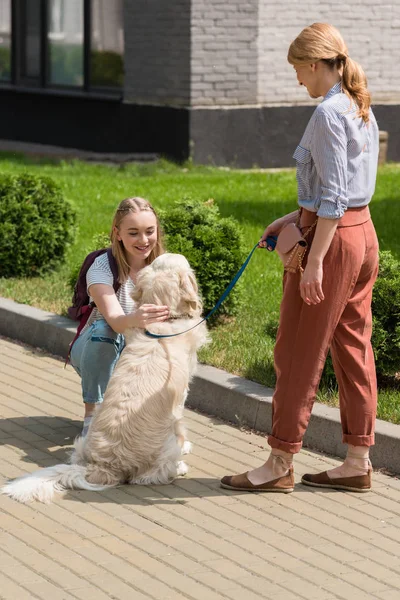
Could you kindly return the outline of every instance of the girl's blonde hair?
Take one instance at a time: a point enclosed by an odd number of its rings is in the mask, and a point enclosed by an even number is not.
[[[113,256],[115,257],[118,266],[119,282],[122,283],[126,281],[129,275],[130,267],[122,241],[118,240],[116,230],[118,230],[124,218],[129,214],[134,214],[143,211],[150,211],[155,215],[157,224],[157,241],[149,256],[145,260],[146,265],[151,264],[155,258],[164,253],[161,229],[159,219],[156,212],[150,203],[144,199],[139,197],[125,198],[119,205],[114,216],[110,236],[111,244]]]
[[[358,108],[358,114],[367,124],[369,120],[369,110],[371,102],[370,94],[367,88],[367,79],[362,67],[348,56],[348,49],[339,31],[331,25],[324,23],[315,23],[305,28],[291,44],[288,53],[288,62],[293,65],[303,65],[323,61],[332,69],[336,66],[341,73],[343,90],[356,104]]]

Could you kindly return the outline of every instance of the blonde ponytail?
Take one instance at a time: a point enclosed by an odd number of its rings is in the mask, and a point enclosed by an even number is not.
[[[367,87],[367,78],[361,66],[349,57],[348,56],[344,62],[343,60],[342,84],[343,91],[355,102],[358,108],[358,115],[363,119],[365,123],[369,123],[369,110],[371,103],[371,97]]]

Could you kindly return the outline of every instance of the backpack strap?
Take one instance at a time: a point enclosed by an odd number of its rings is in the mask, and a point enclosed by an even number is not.
[[[76,334],[69,347],[69,350],[64,366],[65,369],[69,361],[70,356],[72,347],[74,343],[79,336],[82,330],[86,324],[94,307],[96,303],[92,302],[91,303],[82,307],[81,311],[81,315],[80,322],[78,326]],[[115,293],[117,293],[121,285],[118,280],[119,275],[118,270],[118,266],[114,256],[112,253],[112,248],[110,247],[106,250],[96,252],[96,256],[106,252],[113,277],[113,288]]]
[[[114,256],[112,252],[112,248],[110,247],[108,248],[107,249],[107,255],[111,271],[112,271],[113,279],[113,286],[115,293],[117,293],[120,287],[119,278],[118,266]]]

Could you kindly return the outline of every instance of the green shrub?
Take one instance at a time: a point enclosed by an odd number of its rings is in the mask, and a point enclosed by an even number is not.
[[[393,377],[400,372],[400,262],[393,257],[390,251],[380,251],[380,265],[379,274],[373,292],[372,306],[373,322],[372,343],[375,359],[377,376],[380,381]],[[332,363],[330,356],[328,356],[321,383],[326,387],[335,389],[337,386]]]
[[[374,350],[378,377],[392,377],[400,372],[400,262],[394,258],[390,251],[380,251],[380,266],[379,275],[373,293],[372,311],[373,315],[373,328],[372,343]]]
[[[202,295],[204,307],[204,314],[208,313],[213,307],[226,287],[239,269],[246,257],[239,225],[233,218],[221,218],[218,207],[212,200],[205,202],[198,201],[191,199],[184,199],[177,202],[164,211],[160,211],[160,219],[165,235],[166,245],[168,252],[183,254],[188,260],[196,274]],[[237,284],[216,314],[216,317],[235,315],[241,303],[242,291],[241,280]]]
[[[60,187],[50,177],[39,177],[27,174],[16,176],[1,176],[0,181],[0,277],[25,277],[41,275],[55,267],[63,261],[67,247],[74,240],[76,215],[71,205],[64,200]]]
[[[72,290],[73,289],[77,281],[80,270],[84,260],[88,254],[94,251],[110,247],[110,235],[107,233],[99,233],[94,235],[89,245],[85,247],[85,250],[82,256],[82,259],[75,263],[72,267],[70,273],[69,280],[69,284]]]

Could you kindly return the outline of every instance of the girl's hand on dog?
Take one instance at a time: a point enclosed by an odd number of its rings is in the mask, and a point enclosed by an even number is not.
[[[145,328],[150,324],[164,321],[169,318],[170,314],[170,309],[166,306],[160,306],[152,304],[144,304],[137,309],[131,316],[131,327]]]

